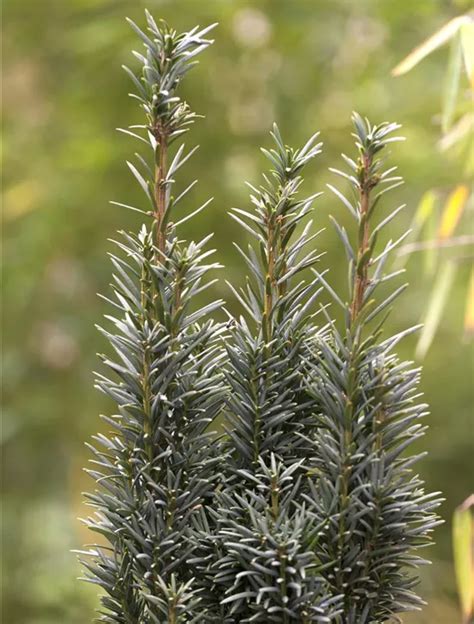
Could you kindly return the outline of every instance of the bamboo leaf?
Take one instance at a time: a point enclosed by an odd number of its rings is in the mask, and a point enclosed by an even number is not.
[[[417,231],[422,228],[427,219],[433,214],[434,205],[437,198],[436,193],[432,190],[428,190],[422,197],[415,214],[413,223],[411,228]]]
[[[449,195],[444,207],[438,232],[438,238],[441,240],[448,238],[452,235],[461,217],[469,195],[469,189],[467,185],[458,185]]]
[[[442,117],[441,124],[442,132],[445,133],[449,130],[452,124],[459,92],[460,80],[463,65],[461,44],[460,37],[456,37],[451,41],[450,57],[447,71],[443,98]]]
[[[462,15],[451,20],[418,46],[392,70],[392,76],[399,76],[405,74],[418,64],[422,60],[434,51],[449,41],[458,32],[462,25],[470,22],[469,15]]]
[[[431,345],[442,317],[442,315],[455,275],[455,266],[453,262],[447,262],[441,269],[436,277],[435,284],[428,305],[424,324],[416,350],[417,357],[423,359]]]
[[[474,335],[474,266],[471,271],[471,274],[469,282],[466,303],[464,326],[465,335],[470,336]]]
[[[460,38],[466,72],[472,89],[474,89],[474,22],[471,18],[471,21],[462,25],[460,31]]]
[[[456,145],[466,138],[466,139],[470,140],[471,135],[474,124],[474,115],[471,111],[462,116],[440,140],[438,143],[438,147],[442,152],[447,150]],[[467,158],[466,171],[469,172],[473,170],[472,161],[474,161],[474,157]]]
[[[474,504],[474,495],[471,495],[464,503],[455,510],[453,517],[452,533],[454,562],[455,572],[463,620],[464,624],[469,624],[474,611],[474,566],[473,555],[474,539],[473,520],[471,508]]]

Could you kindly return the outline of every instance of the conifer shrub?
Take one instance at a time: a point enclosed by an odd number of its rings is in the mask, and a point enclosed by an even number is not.
[[[197,116],[180,96],[180,82],[212,40],[207,38],[213,26],[179,34],[146,12],[147,32],[130,22],[145,49],[134,54],[141,68],[137,73],[127,68],[145,123],[125,130],[148,150],[128,167],[142,189],[144,209],[117,203],[142,214],[138,233],[120,232],[112,258],[113,292],[103,333],[115,355],[101,358],[111,375],[98,374],[97,385],[116,405],[115,413],[102,417],[111,433],[94,435],[90,473],[97,486],[86,498],[93,511],[84,523],[100,538],[80,554],[86,579],[101,588],[100,621],[115,624],[237,623],[246,622],[363,624],[398,621],[397,614],[420,608],[423,603],[414,591],[418,566],[426,562],[417,552],[430,544],[440,495],[426,494],[413,466],[421,456],[410,454],[409,445],[424,434],[426,409],[417,390],[420,370],[396,357],[395,346],[416,327],[388,337],[383,334],[387,313],[406,286],[395,286],[387,295],[386,284],[399,276],[388,268],[391,252],[404,237],[378,246],[377,237],[402,208],[387,208],[383,195],[402,181],[385,162],[386,145],[397,140],[397,123],[373,125],[354,113],[354,157],[343,156],[347,172],[332,170],[349,184],[350,197],[331,185],[355,222],[351,233],[332,219],[348,261],[348,291],[332,286],[324,271],[309,217],[315,197],[302,193],[303,173],[322,150],[316,133],[299,149],[288,148],[275,125],[272,132],[273,147],[263,150],[270,167],[260,187],[251,187],[250,209],[233,209],[231,217],[252,236],[248,249],[239,249],[248,275],[244,288],[228,284],[242,306],[242,315],[222,323],[212,319],[222,300],[196,307],[195,297],[213,284],[207,273],[220,265],[209,260],[208,240],[186,242],[179,237],[180,223],[198,214],[208,203],[187,213],[177,209],[193,185],[180,189],[178,171],[196,150],[186,151],[181,139]],[[342,323],[336,323],[320,295],[325,290],[342,311]]]

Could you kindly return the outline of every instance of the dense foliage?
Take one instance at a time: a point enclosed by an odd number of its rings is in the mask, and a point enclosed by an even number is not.
[[[205,276],[219,265],[206,263],[208,237],[196,244],[179,239],[176,208],[195,183],[177,191],[176,173],[195,151],[176,146],[196,116],[180,96],[179,85],[198,54],[212,42],[205,37],[212,27],[180,34],[147,15],[147,34],[131,23],[145,47],[145,54],[134,52],[142,67],[139,77],[126,67],[147,122],[124,131],[149,147],[150,159],[137,155],[138,165],[127,163],[150,203],[147,210],[119,204],[145,214],[151,225],[143,225],[138,235],[122,233],[118,255],[112,255],[116,317],[108,317],[114,329],[103,329],[119,359],[103,358],[115,378],[99,375],[98,386],[118,405],[118,414],[105,418],[115,431],[95,438],[92,475],[99,487],[87,497],[95,512],[85,523],[107,539],[108,547],[99,544],[82,554],[88,580],[103,587],[102,621],[111,623],[246,622],[333,622],[341,624],[366,624],[393,620],[397,613],[418,608],[422,603],[412,590],[418,579],[407,571],[425,562],[414,551],[429,544],[439,498],[424,493],[422,480],[411,472],[418,455],[406,455],[405,448],[423,434],[426,405],[418,403],[418,371],[394,356],[393,348],[410,330],[382,339],[387,308],[405,288],[400,286],[377,301],[377,292],[398,273],[384,272],[388,255],[404,237],[377,250],[377,236],[401,210],[392,210],[380,216],[383,194],[401,182],[379,155],[395,138],[396,123],[374,126],[354,113],[356,159],[343,156],[351,171],[342,174],[353,188],[352,201],[332,187],[356,221],[356,241],[334,220],[348,260],[349,297],[338,295],[315,265],[319,259],[307,219],[315,196],[299,198],[303,169],[322,150],[315,134],[298,151],[286,146],[276,126],[273,131],[274,149],[263,150],[273,166],[261,187],[251,187],[254,211],[235,209],[232,216],[255,238],[255,245],[240,251],[250,273],[245,289],[233,289],[246,315],[220,325],[208,317],[222,302],[193,306],[196,295],[212,284]],[[339,330],[326,305],[314,306],[324,289],[343,310],[343,330]],[[218,419],[224,419],[224,435],[216,434]]]
[[[143,80],[139,80],[128,70],[137,89],[135,94],[146,114],[147,124],[127,131],[142,141],[136,130],[145,131],[153,155],[154,173],[143,158],[138,156],[144,175],[130,162],[130,168],[151,203],[152,228],[143,226],[138,236],[123,234],[123,241],[117,242],[123,257],[113,255],[115,306],[120,316],[111,319],[116,333],[105,331],[119,359],[105,362],[118,376],[118,382],[99,377],[98,386],[118,402],[119,414],[109,419],[119,435],[112,437],[98,436],[97,467],[92,473],[102,487],[88,498],[98,513],[87,522],[91,529],[105,535],[110,543],[110,549],[97,548],[89,552],[94,563],[86,563],[94,578],[108,593],[103,603],[109,614],[103,617],[109,622],[157,622],[198,621],[194,608],[199,599],[190,580],[188,563],[194,549],[193,540],[189,534],[190,516],[211,498],[219,471],[212,441],[205,430],[220,408],[221,379],[219,338],[222,328],[204,317],[222,303],[218,301],[196,311],[189,308],[195,294],[208,286],[205,282],[206,273],[216,266],[203,263],[209,252],[202,249],[207,241],[185,244],[175,235],[176,225],[170,221],[172,211],[186,194],[187,188],[178,195],[172,192],[176,172],[193,153],[184,154],[184,145],[180,146],[168,165],[168,148],[187,128],[195,116],[175,92],[181,80],[193,63],[189,60],[211,42],[203,37],[210,28],[180,35],[164,26],[160,30],[150,15],[146,13],[151,39],[137,29],[146,46],[146,55],[135,53],[142,65]]]

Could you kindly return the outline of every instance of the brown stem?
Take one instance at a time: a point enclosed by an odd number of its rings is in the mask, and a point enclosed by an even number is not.
[[[370,260],[368,254],[370,235],[369,225],[370,193],[372,186],[372,181],[370,177],[371,157],[364,155],[361,162],[362,170],[362,178],[360,184],[360,217],[362,225],[362,231],[360,235],[357,256],[356,274],[350,311],[351,325],[355,322],[363,306],[365,293],[368,285],[368,272]],[[344,433],[343,450],[344,459],[342,464],[341,495],[341,503],[342,511],[339,522],[339,530],[338,549],[341,554],[341,562],[336,577],[336,584],[342,588],[344,575],[342,568],[342,554],[344,546],[344,538],[346,529],[344,515],[349,499],[349,483],[352,470],[349,460],[353,440],[352,433],[352,423],[355,407],[357,403],[354,379],[349,384],[346,400],[345,429]],[[356,346],[351,345],[350,369],[353,368]]]
[[[359,246],[357,258],[356,276],[351,307],[351,320],[353,324],[362,309],[364,297],[368,284],[368,276],[369,260],[366,256],[369,246],[369,241],[370,235],[368,214],[370,206],[370,190],[372,185],[369,176],[371,161],[369,157],[363,157],[364,176],[361,184],[360,197],[360,217],[363,222],[363,231]]]
[[[168,618],[169,624],[177,624],[176,603],[176,599],[174,599],[170,605],[169,607],[168,614]]]
[[[157,139],[159,151],[159,160],[155,169],[154,188],[155,202],[156,206],[154,216],[156,221],[157,233],[156,243],[159,251],[164,252],[166,240],[163,225],[163,220],[166,207],[166,186],[164,182],[167,174],[167,138],[165,134],[159,132],[159,128],[155,128],[155,136]],[[153,443],[152,436],[153,430],[151,408],[152,396],[149,378],[150,372],[150,351],[148,345],[145,345],[143,355],[143,370],[142,379],[143,401],[144,423],[144,441],[146,454],[150,461],[153,459]],[[150,285],[148,277],[143,267],[141,279],[141,304],[143,309],[147,309],[147,295],[150,291]]]
[[[158,137],[159,157],[158,164],[155,169],[155,189],[154,187],[156,209],[154,214],[156,222],[157,231],[156,238],[156,243],[159,251],[164,253],[166,240],[163,221],[166,208],[166,193],[167,189],[165,181],[167,174],[167,152],[168,150],[167,137],[165,133],[158,133]]]

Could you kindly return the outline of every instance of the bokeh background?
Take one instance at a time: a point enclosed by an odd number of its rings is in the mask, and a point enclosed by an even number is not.
[[[306,190],[321,189],[333,178],[326,168],[339,165],[339,152],[351,150],[349,119],[353,108],[377,121],[395,119],[403,124],[407,142],[395,145],[393,158],[408,181],[390,201],[409,204],[407,212],[392,227],[391,236],[404,231],[425,191],[434,187],[443,196],[465,176],[459,156],[437,150],[442,85],[448,54],[441,49],[405,77],[393,78],[389,71],[418,43],[452,17],[469,9],[469,2],[441,0],[261,0],[166,0],[4,0],[3,150],[4,234],[4,417],[2,430],[3,460],[3,607],[5,624],[76,624],[92,621],[97,603],[95,587],[76,581],[81,570],[70,551],[91,539],[76,517],[86,514],[80,493],[92,485],[82,469],[88,459],[83,442],[101,426],[97,415],[113,408],[92,386],[97,352],[107,348],[94,326],[108,310],[95,293],[106,293],[111,270],[105,254],[112,246],[106,241],[119,228],[138,229],[139,217],[107,203],[112,199],[132,204],[142,198],[123,161],[137,148],[133,141],[115,131],[116,127],[141,122],[140,112],[127,94],[130,84],[120,64],[134,64],[129,49],[139,45],[123,18],[127,15],[142,25],[145,6],[180,30],[219,21],[215,43],[182,87],[192,107],[207,117],[197,123],[189,140],[202,146],[183,174],[182,183],[197,176],[200,181],[187,202],[187,210],[214,195],[213,206],[183,229],[186,236],[199,237],[211,231],[227,280],[242,281],[244,268],[229,242],[245,238],[227,215],[229,207],[249,205],[244,180],[257,182],[263,161],[257,147],[268,144],[268,130],[276,119],[287,142],[298,145],[317,129],[321,129],[325,152],[308,171]],[[422,572],[422,594],[430,603],[423,614],[404,617],[404,623],[454,623],[459,621],[450,542],[451,514],[472,489],[473,447],[473,351],[462,330],[468,266],[461,262],[434,342],[425,359],[422,388],[432,408],[429,431],[421,446],[430,452],[419,468],[430,490],[442,490],[447,499],[440,512],[447,523],[437,531],[436,545],[429,553],[435,564]],[[429,271],[415,254],[406,265],[411,287],[388,324],[393,332],[418,322],[423,315],[434,281]],[[343,288],[345,260],[330,227],[318,239],[332,277]],[[344,219],[343,210],[327,192],[317,203],[316,226],[327,226],[330,212]],[[223,282],[214,289],[236,313],[237,307]],[[414,359],[416,339],[412,337],[399,348],[404,357]]]

